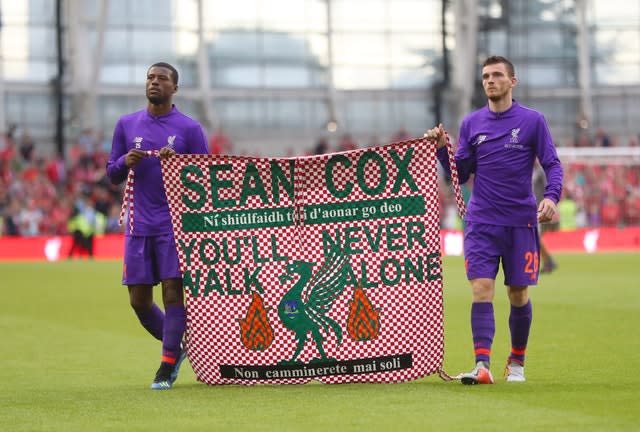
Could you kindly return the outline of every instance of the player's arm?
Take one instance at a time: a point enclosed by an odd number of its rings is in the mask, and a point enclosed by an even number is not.
[[[556,204],[551,199],[547,198],[543,198],[543,200],[539,203],[538,207],[537,218],[539,223],[544,223],[551,222],[553,218],[557,212],[557,208]]]
[[[476,169],[475,156],[475,152],[473,148],[469,146],[466,133],[466,125],[464,121],[461,127],[458,148],[455,155],[455,160],[460,184],[465,183]],[[429,130],[424,136],[428,139],[436,144],[437,151],[436,155],[446,173],[451,176],[451,169],[449,161],[448,151],[446,147],[446,137],[443,125],[439,124],[438,126]]]
[[[166,146],[160,149],[158,154],[160,159],[166,159],[176,154],[175,150],[171,147]]]
[[[148,156],[146,152],[136,149],[130,149],[124,157],[125,165],[129,168],[136,166],[141,160]]]
[[[427,131],[424,136],[428,140],[435,143],[437,150],[444,148],[446,144],[446,136],[444,127],[441,122],[439,125]]]
[[[126,143],[126,138],[120,121],[118,121],[114,130],[112,141],[112,146],[109,158],[107,162],[107,174],[110,180],[114,184],[118,184],[124,181],[127,176],[129,168],[125,161],[127,152]]]
[[[538,135],[537,156],[544,171],[547,181],[543,198],[538,207],[538,219],[540,223],[549,222],[557,212],[557,204],[561,197],[563,177],[563,169],[545,119],[542,116],[539,121],[538,130]]]
[[[107,174],[110,180],[114,184],[118,184],[122,182],[126,179],[129,169],[138,164],[141,160],[147,156],[145,152],[135,149],[127,150],[126,139],[120,120],[114,130],[111,153],[107,163]]]

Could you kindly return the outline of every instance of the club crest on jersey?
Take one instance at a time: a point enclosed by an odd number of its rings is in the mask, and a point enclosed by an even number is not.
[[[515,128],[511,130],[511,136],[510,143],[515,144],[515,143],[519,143],[519,139],[518,135],[520,131],[520,128]]]
[[[172,135],[167,137],[167,146],[173,148],[176,135]]]
[[[141,148],[141,144],[143,140],[143,138],[141,137],[135,137],[133,141],[136,149],[140,149]]]

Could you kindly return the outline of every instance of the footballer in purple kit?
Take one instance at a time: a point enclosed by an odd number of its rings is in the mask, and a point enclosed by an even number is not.
[[[489,384],[494,382],[490,369],[491,349],[495,332],[493,301],[495,290],[495,280],[501,263],[510,306],[509,326],[511,337],[511,351],[507,359],[506,378],[509,382],[525,382],[524,361],[532,319],[532,310],[528,287],[537,284],[539,269],[539,245],[538,222],[548,222],[555,215],[562,190],[563,172],[546,120],[542,114],[515,101],[511,95],[517,81],[513,64],[504,57],[492,56],[484,62],[482,70],[482,84],[488,101],[487,105],[465,117],[460,126],[458,147],[455,156],[460,183],[465,183],[473,173],[473,190],[465,217],[464,250],[466,272],[472,289],[471,323],[476,365],[472,371],[459,376],[463,384]],[[424,136],[436,143],[438,158],[445,171],[450,172],[444,129],[441,124],[427,132]],[[537,157],[548,179],[543,199],[537,204],[532,187],[532,174]]]
[[[130,303],[143,327],[153,336],[162,342],[162,354],[161,363],[151,387],[159,390],[170,389],[175,381],[181,364],[187,355],[181,342],[187,324],[182,281],[169,210],[161,173],[160,159],[170,157],[175,154],[208,154],[208,146],[202,126],[196,121],[179,112],[173,103],[173,95],[178,91],[178,72],[171,64],[160,62],[152,65],[147,71],[146,86],[147,107],[143,110],[122,116],[116,124],[113,136],[111,153],[107,165],[107,173],[112,183],[117,184],[127,180],[131,187],[125,197],[129,222],[125,230],[125,246],[122,283],[128,287]],[[164,312],[153,302],[153,286],[161,282]]]

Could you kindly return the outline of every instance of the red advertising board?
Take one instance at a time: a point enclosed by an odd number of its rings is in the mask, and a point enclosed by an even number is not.
[[[549,249],[555,252],[593,253],[602,252],[640,252],[640,226],[621,229],[613,228],[586,228],[570,231],[548,232],[544,234],[544,239]],[[57,236],[55,237],[0,237],[0,261],[56,261],[66,259],[71,245],[71,236]],[[118,234],[98,236],[95,240],[95,260],[121,260],[123,252],[123,236]],[[441,234],[441,243],[443,248],[442,255],[462,255],[462,235],[461,231],[443,230]]]

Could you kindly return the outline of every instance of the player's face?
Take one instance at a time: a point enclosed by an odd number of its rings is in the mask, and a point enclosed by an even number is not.
[[[172,96],[177,90],[177,86],[173,82],[171,70],[163,67],[154,66],[148,70],[146,84],[146,94],[148,101],[154,105],[161,105],[167,103],[172,100]]]
[[[482,71],[482,82],[485,93],[488,99],[495,102],[505,99],[511,99],[511,92],[517,81],[515,77],[509,75],[506,65],[503,63],[498,63],[485,66]]]

